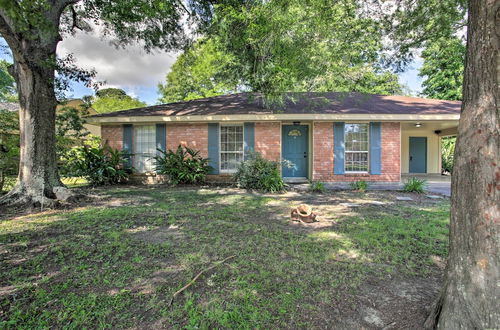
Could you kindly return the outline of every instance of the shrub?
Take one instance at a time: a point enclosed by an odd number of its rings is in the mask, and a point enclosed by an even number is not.
[[[239,187],[246,189],[254,189],[273,193],[285,191],[285,184],[281,176],[279,169],[280,163],[264,159],[259,153],[254,153],[249,156],[249,158],[240,164],[234,176],[234,180]]]
[[[311,180],[309,189],[311,192],[324,193],[326,190],[324,183],[319,181],[312,181]]]
[[[442,138],[442,171],[445,172],[452,173],[453,171],[454,159],[454,153],[456,141],[456,137],[446,137]]]
[[[368,183],[367,182],[363,180],[359,180],[359,181],[352,182],[350,183],[351,189],[361,192],[365,192],[366,191],[368,187]]]
[[[115,184],[127,181],[132,169],[126,165],[126,160],[122,151],[115,150],[108,146],[92,145],[85,145],[72,148],[68,153],[66,157],[66,166],[68,174],[75,177],[84,177],[92,186],[100,185]]]
[[[205,181],[207,175],[212,169],[208,164],[208,159],[200,156],[198,151],[179,145],[176,151],[169,150],[167,151],[157,150],[161,153],[154,157],[156,163],[155,168],[156,172],[160,174],[164,174],[168,176],[171,183],[175,185],[181,183],[193,184]]]
[[[413,178],[408,179],[404,184],[404,189],[403,187],[404,192],[424,193],[424,189],[426,182],[425,180],[413,177]]]

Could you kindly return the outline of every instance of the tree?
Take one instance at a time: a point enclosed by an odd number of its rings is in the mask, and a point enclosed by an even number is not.
[[[462,109],[458,130],[452,188],[449,256],[444,287],[426,323],[427,328],[452,329],[494,329],[500,325],[500,291],[498,285],[500,281],[500,161],[499,157],[500,145],[500,117],[499,113],[500,101],[500,23],[500,2],[496,0],[483,1],[477,0],[470,0]]]
[[[86,121],[84,117],[89,114],[88,110],[85,106],[85,104],[76,107],[67,105],[66,102],[61,102],[60,107],[56,112],[56,152],[57,158],[60,162],[71,149],[76,145],[82,144],[89,134],[89,132],[84,125]],[[59,169],[64,168],[64,164],[59,163]]]
[[[237,91],[237,79],[234,79],[224,74],[226,66],[231,63],[231,56],[217,49],[213,39],[205,39],[197,42],[179,56],[166,77],[166,83],[158,85],[160,96],[159,101],[166,103],[189,100],[225,94]]]
[[[450,136],[446,137],[442,137],[441,140],[441,156],[442,168],[441,170],[445,172],[452,173],[453,171],[453,166],[454,160],[453,158],[455,149],[456,141],[456,137],[454,136]]]
[[[462,100],[463,77],[465,53],[465,46],[461,39],[457,37],[443,37],[434,41],[430,41],[422,53],[422,57],[424,61],[418,76],[426,77],[422,84],[424,88],[422,92],[423,95],[431,98],[449,100]]]
[[[114,97],[118,98],[127,96],[126,92],[124,90],[117,88],[104,88],[106,89],[101,89],[96,92],[96,96],[99,97],[103,98],[104,97]]]
[[[162,1],[122,0],[111,1],[93,0],[0,0],[0,33],[7,43],[12,52],[14,63],[9,69],[16,82],[20,105],[20,133],[21,139],[20,168],[17,183],[13,190],[1,200],[3,204],[19,203],[52,205],[57,197],[56,191],[65,190],[57,172],[55,144],[55,127],[56,89],[67,87],[67,81],[56,79],[55,70],[58,69],[58,77],[89,82],[92,77],[92,72],[84,72],[74,67],[72,56],[62,59],[56,59],[56,49],[60,40],[77,30],[90,30],[90,22],[100,25],[103,35],[112,36],[116,45],[125,46],[132,42],[141,42],[147,52],[158,47],[165,49],[178,49],[186,45],[190,37],[184,32],[183,24],[197,22],[201,28],[205,27],[211,15],[212,9],[209,0],[198,0],[190,1],[185,5],[183,1],[171,0]]]
[[[60,160],[69,152],[71,148],[82,143],[89,134],[84,125],[85,121],[84,116],[88,115],[88,111],[83,107],[75,107],[66,105],[65,102],[60,102],[56,115],[56,149],[57,159]],[[13,176],[18,174],[20,150],[19,119],[19,115],[17,111],[11,111],[0,109],[0,192],[6,175]],[[59,169],[64,164],[60,163]]]
[[[353,91],[386,94],[400,94],[402,90],[396,76],[383,67],[382,21],[358,14],[361,8],[360,2],[349,0],[330,2],[319,0],[306,1],[294,0],[276,0],[274,1],[260,1],[239,5],[216,7],[216,20],[213,26],[213,38],[217,49],[231,59],[223,68],[226,76],[232,77],[242,89],[265,93],[270,98],[279,97],[282,92],[295,91]]]
[[[15,175],[18,170],[19,150],[18,113],[16,112],[3,109],[0,109],[0,192],[1,192],[4,184],[6,175]]]
[[[147,106],[145,105],[147,104],[135,98],[128,96],[125,91],[115,88],[109,88],[107,89],[103,89],[96,92],[96,96],[91,100],[91,107],[99,113],[105,113],[135,108]]]
[[[15,81],[13,77],[9,74],[8,69],[10,65],[6,60],[0,60],[0,102],[17,102],[17,96],[15,92]]]

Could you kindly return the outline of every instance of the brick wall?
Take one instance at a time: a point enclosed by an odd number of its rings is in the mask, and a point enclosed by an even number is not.
[[[264,158],[276,161],[279,161],[281,156],[281,126],[280,122],[257,122],[255,125],[255,151],[263,155]]]
[[[356,174],[333,175],[334,164],[333,143],[333,122],[316,122],[312,124],[313,150],[313,167],[312,176],[313,180],[342,182],[359,180],[387,182],[392,181],[400,181],[400,154],[401,142],[399,122],[385,122],[381,124],[382,170],[382,175]],[[202,157],[208,157],[208,123],[194,124],[175,123],[167,125],[167,148],[174,150],[180,144],[199,150]],[[281,124],[277,122],[256,122],[255,127],[255,150],[268,159],[279,161],[281,157]],[[116,149],[121,150],[123,146],[123,131],[121,125],[103,125],[101,129],[103,142]]]
[[[355,174],[333,175],[334,160],[333,147],[333,123],[328,123],[318,122],[313,125],[314,152],[313,165],[313,180],[327,181],[346,182],[361,180],[370,181],[389,182],[393,181],[400,182],[400,150],[401,146],[400,129],[400,122],[384,122],[381,126],[381,146],[382,174],[378,175],[362,174]]]
[[[122,150],[123,146],[123,129],[121,125],[103,125],[101,128],[101,136],[103,143],[108,145],[112,148],[119,150]]]
[[[334,158],[333,149],[334,140],[333,139],[333,123],[329,122],[315,122],[313,125],[313,170],[312,172],[313,180],[320,180],[324,181],[329,180],[333,173],[334,164],[333,163]]]
[[[205,158],[208,157],[208,124],[204,123],[200,124],[191,124],[178,123],[174,124],[168,124],[166,129],[167,133],[167,149],[175,150],[178,146],[180,144],[200,151],[200,155]]]

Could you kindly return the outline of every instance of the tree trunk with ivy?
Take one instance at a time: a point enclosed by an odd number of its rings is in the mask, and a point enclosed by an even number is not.
[[[54,89],[55,73],[56,47],[61,38],[57,30],[52,29],[41,31],[25,30],[6,15],[0,15],[0,32],[7,42],[12,52],[14,62],[9,71],[16,81],[20,107],[19,114],[20,150],[20,161],[19,172],[16,184],[12,190],[0,200],[0,204],[6,205],[19,204],[35,206],[42,204],[48,206],[53,205],[57,199],[56,191],[60,192],[65,189],[58,175],[55,145],[55,113],[57,101]],[[58,26],[59,14],[54,7],[55,12],[51,12],[46,19],[54,26]]]
[[[464,96],[455,153],[455,162],[452,180],[452,193],[449,256],[444,287],[425,325],[427,328],[450,329],[496,329],[500,324],[500,161],[499,85],[500,81],[500,0],[470,0],[469,5],[469,17],[464,87]]]

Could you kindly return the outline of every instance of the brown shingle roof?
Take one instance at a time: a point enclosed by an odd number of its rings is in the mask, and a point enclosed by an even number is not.
[[[257,114],[261,115],[281,113],[286,114],[417,114],[427,115],[432,114],[460,114],[461,102],[430,99],[402,96],[390,96],[354,93],[325,92],[327,93],[286,93],[283,104],[264,108],[262,95],[258,93],[242,93],[218,96],[188,101],[151,106],[115,112],[95,115],[91,117],[123,117],[146,116],[177,116],[200,115],[228,115]]]

